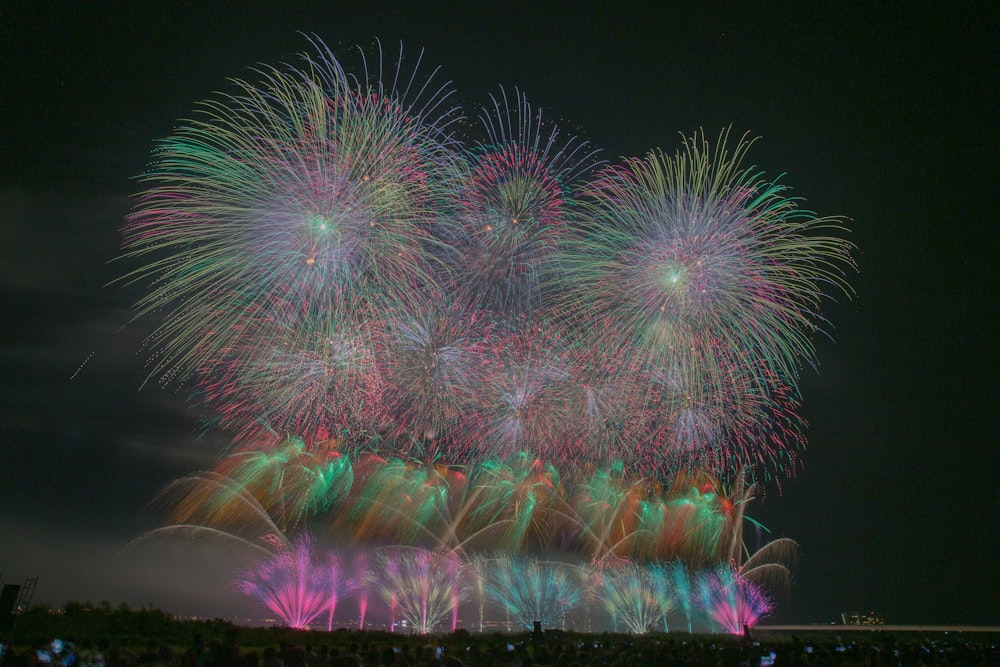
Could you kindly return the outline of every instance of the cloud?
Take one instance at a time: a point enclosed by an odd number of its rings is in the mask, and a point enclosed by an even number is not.
[[[19,577],[40,576],[36,600],[61,604],[67,599],[124,601],[133,604],[177,604],[190,594],[192,601],[205,600],[206,591],[217,590],[221,563],[210,558],[193,565],[165,548],[114,566],[116,551],[156,520],[142,509],[167,482],[210,466],[226,442],[220,434],[198,438],[198,412],[188,403],[185,392],[165,389],[153,382],[140,390],[146,376],[141,345],[155,321],[129,322],[136,289],[106,285],[125,268],[107,263],[118,250],[118,229],[128,204],[121,199],[0,189],[0,298],[7,325],[0,332],[0,433],[4,447],[0,476],[0,541],[6,546],[0,568],[10,584]]]
[[[89,534],[83,527],[69,530],[48,529],[41,525],[1,522],[4,543],[17,546],[3,558],[4,583],[21,583],[32,576],[38,579],[32,602],[59,608],[68,601],[125,603],[135,607],[152,606],[174,614],[230,618],[251,616],[258,613],[251,602],[232,590],[229,581],[235,569],[252,564],[254,556],[250,550],[222,542],[190,544],[168,539],[152,540],[123,551],[128,540]]]

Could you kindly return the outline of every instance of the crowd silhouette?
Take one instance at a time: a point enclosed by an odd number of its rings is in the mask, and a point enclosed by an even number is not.
[[[507,634],[475,634],[462,630],[453,633],[430,635],[344,630],[331,632],[299,631],[278,627],[243,627],[220,619],[202,620],[180,619],[154,609],[131,610],[123,605],[116,609],[71,603],[61,612],[38,608],[21,615],[0,632],[0,667],[478,667],[482,666],[529,667],[704,665],[727,667],[760,667],[846,665],[964,665],[985,667],[1000,664],[998,638],[986,633],[965,634],[893,633],[878,631],[817,632],[798,634],[746,633],[742,636],[657,633],[640,635],[572,633],[552,630]]]

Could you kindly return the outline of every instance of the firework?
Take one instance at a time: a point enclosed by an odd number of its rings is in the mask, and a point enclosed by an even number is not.
[[[485,592],[489,599],[501,606],[524,629],[532,629],[535,622],[540,622],[542,627],[566,629],[566,616],[585,601],[586,572],[579,566],[507,554],[499,554],[489,558],[483,558],[475,569],[486,577]]]
[[[412,630],[421,634],[428,634],[443,623],[449,623],[448,630],[455,631],[459,604],[467,597],[469,586],[462,563],[454,552],[439,552],[422,549],[396,547],[379,551],[377,555],[380,566],[379,591],[383,599],[390,607],[391,618],[389,626],[394,627],[396,615],[407,621]]]
[[[467,552],[500,549],[514,550],[547,545],[558,518],[553,510],[558,503],[559,476],[554,468],[523,455],[508,464],[489,459],[469,468],[466,473],[447,466],[409,463],[396,459],[374,463],[352,491],[341,512],[331,514],[331,529],[338,534],[346,534],[356,541],[421,546]]]
[[[471,149],[469,173],[456,192],[456,216],[461,226],[461,234],[454,241],[457,276],[454,283],[473,303],[501,314],[505,318],[515,318],[529,314],[539,305],[542,287],[552,269],[551,264],[565,235],[571,213],[571,184],[592,161],[595,153],[586,143],[562,135],[558,127],[543,121],[541,111],[534,112],[525,96],[518,90],[510,100],[503,89],[498,97],[492,97],[492,107],[483,110],[480,117],[488,137]]]
[[[653,568],[629,562],[599,569],[594,576],[605,608],[612,618],[613,626],[617,629],[621,623],[630,633],[643,634],[650,631],[661,622],[665,612],[662,603],[664,585],[657,582],[657,573]]]
[[[540,326],[531,330],[510,333],[499,338],[492,349],[488,373],[477,395],[476,419],[471,441],[482,450],[472,454],[491,455],[504,459],[522,451],[528,451],[539,457],[558,459],[571,454],[566,445],[577,416],[573,409],[573,374],[567,362],[558,333]]]
[[[660,152],[605,168],[585,183],[596,152],[542,117],[521,92],[498,94],[480,116],[485,136],[465,148],[450,133],[459,113],[446,105],[450,92],[396,66],[384,84],[383,60],[354,77],[317,41],[318,56],[304,56],[300,67],[263,68],[259,83],[235,82],[237,91],[204,104],[201,115],[161,143],[125,232],[125,257],[148,261],[124,279],[151,281],[152,289],[136,306],[138,316],[162,311],[165,317],[150,339],[152,373],[165,381],[197,379],[200,398],[239,442],[270,433],[299,436],[310,446],[334,438],[343,451],[462,463],[524,451],[560,463],[623,464],[659,476],[703,468],[719,476],[746,469],[754,479],[793,469],[803,438],[796,413],[798,370],[814,361],[811,338],[822,324],[818,309],[828,291],[850,292],[842,270],[852,262],[840,219],[817,217],[743,161],[752,142],[744,137],[730,148],[726,131],[712,148],[704,135],[691,137],[673,157]]]
[[[595,164],[595,151],[541,117],[520,91],[498,94],[480,116],[486,137],[465,148],[449,134],[459,113],[445,104],[450,92],[395,66],[389,86],[383,82],[383,62],[352,77],[321,43],[318,56],[304,55],[300,67],[264,68],[259,83],[236,81],[237,91],[203,104],[202,114],[161,143],[125,232],[125,257],[149,261],[124,279],[152,281],[152,291],[136,305],[139,316],[162,310],[166,317],[150,338],[152,373],[167,381],[197,378],[200,397],[238,441],[271,432],[319,442],[328,433],[353,451],[466,460],[524,452],[603,466],[619,458],[629,467],[665,475],[701,467],[721,476],[745,469],[763,476],[792,469],[803,438],[795,412],[799,369],[815,362],[811,339],[822,323],[818,309],[829,291],[851,292],[842,270],[852,262],[840,218],[819,218],[787,196],[787,187],[742,164],[752,143],[744,136],[732,148],[724,131],[713,148],[703,134],[694,136],[673,156],[657,151],[582,179]]]
[[[393,436],[422,442],[432,457],[439,447],[458,460],[473,414],[475,392],[481,384],[486,365],[486,353],[489,345],[491,326],[485,315],[469,309],[442,290],[428,288],[416,304],[401,302],[382,315],[381,359],[387,384],[385,393]]]
[[[309,451],[299,438],[277,443],[263,441],[223,457],[214,469],[176,481],[161,494],[174,525],[235,532],[252,540],[269,534],[320,526],[339,539],[357,544],[406,545],[468,553],[560,551],[596,562],[681,560],[696,568],[729,561],[740,562],[745,504],[751,499],[750,490],[737,486],[730,489],[708,474],[678,475],[667,485],[651,478],[632,479],[622,469],[570,468],[565,476],[553,465],[522,452],[508,460],[488,459],[462,468],[367,455],[353,462],[328,441],[325,448]],[[746,562],[748,568],[765,565],[759,572],[776,574],[779,563],[765,560],[784,540]]]
[[[329,554],[321,556],[317,553],[311,539],[303,534],[288,547],[238,575],[235,581],[235,589],[254,598],[277,615],[289,627],[300,629],[306,628],[324,612],[328,612],[331,626],[338,599],[353,590],[353,583],[341,570],[339,560],[335,555]]]
[[[355,539],[387,544],[423,545],[433,548],[445,545],[440,542],[449,514],[450,490],[455,487],[457,496],[461,497],[460,486],[461,474],[444,466],[422,465],[405,462],[399,459],[392,459],[374,467],[367,476],[363,485],[357,488],[344,512],[335,519],[334,525],[350,533]]]
[[[354,557],[353,568],[355,574],[354,579],[358,601],[359,624],[358,629],[363,631],[365,626],[371,588],[374,583],[374,578],[370,566],[368,555],[364,552],[360,552]]]
[[[691,592],[691,574],[687,564],[681,560],[675,560],[657,564],[657,586],[660,591],[664,613],[664,631],[668,630],[668,617],[671,611],[679,608],[686,623],[686,629],[688,633],[692,633],[692,620],[694,608]]]
[[[581,336],[576,332],[560,329],[562,357],[571,376],[567,384],[568,411],[572,417],[564,426],[563,430],[566,441],[559,449],[569,461],[585,461],[603,467],[614,467],[626,461],[633,465],[639,462],[638,452],[643,451],[636,439],[644,422],[645,406],[640,404],[630,405],[635,397],[636,376],[622,371],[630,366],[631,351],[627,348],[591,344],[593,331]],[[644,473],[661,466],[646,467],[644,462],[642,469]]]
[[[138,315],[164,310],[167,316],[148,342],[154,353],[153,372],[171,381],[211,369],[236,355],[269,355],[270,337],[292,328],[305,337],[315,313],[331,313],[359,298],[375,302],[386,289],[405,289],[427,281],[430,269],[425,261],[428,227],[440,222],[434,207],[452,170],[446,131],[452,112],[440,107],[449,91],[441,89],[407,99],[408,92],[348,76],[328,51],[317,59],[305,55],[303,67],[265,68],[258,84],[235,80],[236,92],[205,103],[198,117],[159,145],[152,168],[141,179],[147,186],[125,228],[125,256],[150,258],[148,264],[125,278],[152,281],[152,291],[136,305]]]
[[[319,40],[298,65],[260,69],[257,82],[235,81],[233,93],[217,96],[159,146],[124,232],[124,257],[145,263],[122,278],[151,284],[135,315],[161,318],[149,340],[150,377],[192,386],[211,423],[233,434],[235,445],[213,470],[172,484],[174,529],[233,532],[245,540],[322,526],[337,538],[385,547],[372,566],[360,565],[362,626],[371,590],[422,633],[455,618],[469,585],[460,559],[501,550],[496,572],[476,584],[522,621],[534,614],[553,624],[577,602],[562,590],[569,574],[515,554],[556,549],[592,564],[614,621],[641,633],[680,607],[690,628],[693,607],[704,609],[714,625],[752,624],[766,609],[749,579],[788,572],[783,562],[760,563],[776,546],[741,568],[744,509],[758,484],[795,472],[804,442],[798,383],[802,367],[816,364],[812,338],[825,327],[819,308],[835,294],[852,294],[844,274],[853,264],[841,218],[815,216],[780,182],[745,164],[752,140],[694,135],[673,155],[658,151],[599,169],[593,149],[542,117],[521,92],[500,92],[480,114],[482,136],[461,144],[449,88],[379,57],[351,75]],[[255,579],[246,574],[240,584],[297,626],[334,607],[338,592],[316,602],[311,592],[324,575],[306,545],[280,538]],[[737,568],[730,582],[723,573],[691,575],[723,562]],[[310,593],[294,600],[285,580]]]
[[[792,580],[791,567],[797,559],[799,551],[798,543],[789,538],[779,538],[764,545],[744,560],[737,561],[736,566],[741,577],[759,586],[772,591],[777,590],[786,594],[790,591]]]
[[[170,519],[175,524],[200,524],[208,527],[242,533],[247,528],[258,535],[292,531],[313,517],[325,513],[344,499],[352,484],[352,467],[348,459],[332,449],[307,451],[301,438],[288,438],[276,442],[270,441],[258,442],[230,454],[219,461],[215,470],[177,480],[163,491],[163,497],[171,502]]]
[[[556,468],[524,453],[519,453],[507,461],[488,459],[471,468],[469,486],[456,527],[465,547],[481,551],[496,550],[528,550],[552,546],[552,537],[561,521],[558,509],[561,504],[561,478]]]
[[[698,602],[713,623],[717,623],[722,630],[730,634],[742,634],[746,628],[752,627],[772,610],[772,602],[761,587],[740,575],[729,566],[723,565],[698,574],[700,592]]]
[[[719,562],[727,553],[735,532],[733,505],[716,480],[704,474],[693,478],[679,474],[666,488],[654,480],[644,479],[634,480],[623,477],[621,470],[598,469],[569,486],[571,494],[565,509],[574,517],[574,523],[579,526],[577,548],[596,562],[615,562],[626,558],[642,562],[680,558],[694,567]]]
[[[794,382],[801,364],[815,361],[810,337],[820,324],[819,307],[829,288],[851,294],[842,270],[850,264],[851,245],[838,236],[821,235],[844,230],[840,218],[820,218],[800,208],[798,199],[786,197],[787,187],[741,165],[752,143],[744,136],[730,152],[727,132],[722,133],[713,149],[704,135],[689,138],[672,158],[659,151],[605,170],[587,187],[585,232],[574,249],[565,255],[566,273],[588,289],[579,295],[590,318],[610,321],[620,332],[617,343],[633,348],[638,362],[667,368],[693,350],[704,355],[721,348],[765,362],[786,382]],[[696,365],[697,371],[712,372],[711,357]]]
[[[233,350],[230,357],[203,372],[197,398],[216,413],[215,424],[233,433],[236,442],[252,442],[274,434],[299,436],[311,446],[319,446],[330,438],[339,441],[345,451],[360,436],[370,440],[378,425],[386,420],[385,382],[375,362],[370,323],[362,316],[364,304],[356,304],[358,309],[351,314],[348,309],[336,310],[298,321],[297,325],[258,329],[260,340]]]
[[[710,356],[692,354],[685,364],[677,363],[667,367],[648,368],[642,373],[631,400],[643,402],[644,409],[633,410],[631,442],[637,443],[627,454],[633,468],[663,472],[709,470],[719,477],[744,473],[752,480],[771,480],[780,470],[790,474],[795,471],[799,453],[804,445],[803,424],[797,413],[798,404],[791,387],[783,384],[761,364],[741,360],[715,349]],[[689,366],[694,358],[700,358],[705,364]],[[705,369],[710,367],[716,368],[710,375]]]
[[[730,153],[725,132],[712,150],[704,136],[690,138],[673,158],[659,152],[606,169],[586,188],[583,230],[562,258],[568,318],[597,336],[590,344],[630,349],[629,372],[637,378],[628,408],[644,421],[630,439],[636,463],[666,462],[665,469],[705,468],[721,474],[748,467],[789,468],[802,438],[794,412],[799,368],[815,362],[811,338],[822,322],[818,310],[827,288],[849,292],[842,269],[850,264],[850,244],[838,237],[821,235],[843,229],[838,218],[820,218],[801,208],[778,182],[768,182],[742,162],[751,143],[744,137]]]
[[[224,460],[228,478],[237,481],[243,491],[252,495],[268,512],[270,516],[279,518],[282,525],[292,529],[309,518],[328,511],[345,497],[352,484],[352,468],[348,458],[332,450],[315,449],[307,452],[304,442],[297,438],[288,438],[272,447],[258,447],[233,453]]]

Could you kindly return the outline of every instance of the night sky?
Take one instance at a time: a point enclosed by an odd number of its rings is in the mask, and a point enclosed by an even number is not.
[[[119,554],[128,541],[163,522],[147,504],[169,480],[209,467],[226,441],[221,433],[198,437],[197,416],[184,394],[142,383],[146,373],[140,343],[152,323],[127,324],[137,289],[105,285],[126,269],[118,262],[119,229],[152,147],[200,102],[257,63],[279,63],[311,48],[300,32],[315,33],[336,51],[378,38],[393,52],[402,40],[407,59],[425,50],[423,72],[441,66],[436,80],[453,82],[460,103],[471,111],[501,85],[524,89],[533,104],[603,150],[606,160],[678,148],[681,136],[703,127],[710,137],[726,126],[760,136],[748,159],[790,186],[819,214],[848,216],[858,250],[857,299],[826,304],[833,341],[817,339],[819,370],[804,370],[802,412],[809,425],[803,470],[749,511],[777,536],[794,537],[802,548],[790,599],[780,601],[775,621],[833,622],[842,610],[879,610],[889,622],[1000,624],[998,444],[997,262],[998,48],[997,9],[975,4],[885,3],[874,9],[851,10],[839,3],[685,4],[683,9],[654,11],[584,3],[302,3],[225,4],[225,9],[155,4],[10,2],[0,5],[0,528],[0,575],[5,584],[39,576],[34,602],[61,606],[67,599],[151,604],[169,612],[227,616],[253,607],[223,584],[235,556],[220,549],[183,549],[160,543]]]

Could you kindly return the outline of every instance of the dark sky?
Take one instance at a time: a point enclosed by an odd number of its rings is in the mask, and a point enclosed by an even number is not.
[[[222,585],[231,554],[158,546],[114,558],[127,541],[160,523],[142,508],[166,482],[211,465],[223,438],[196,438],[196,417],[183,396],[153,385],[143,388],[142,323],[125,327],[136,292],[104,285],[117,275],[118,230],[151,148],[200,102],[257,63],[276,63],[310,47],[299,31],[314,33],[335,48],[381,40],[441,69],[470,109],[500,85],[521,87],[533,102],[603,149],[607,159],[678,147],[679,135],[704,127],[711,136],[727,125],[762,136],[749,159],[794,188],[818,213],[848,216],[859,251],[858,299],[826,307],[835,342],[817,341],[821,369],[803,374],[804,414],[810,425],[803,470],[750,511],[778,536],[793,537],[802,547],[791,599],[781,603],[775,619],[792,622],[832,621],[844,609],[879,610],[892,622],[1000,624],[998,445],[997,234],[997,13],[989,4],[887,3],[861,11],[836,3],[683,3],[681,9],[643,10],[620,3],[309,3],[189,3],[4,2],[0,7],[0,436],[0,575],[7,584],[39,576],[35,601],[60,605],[67,599],[153,604],[170,612],[224,615],[244,604]]]

